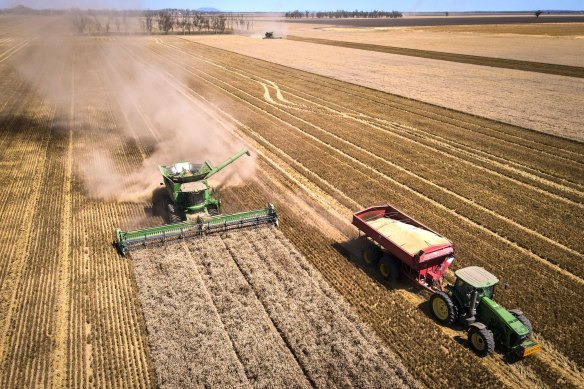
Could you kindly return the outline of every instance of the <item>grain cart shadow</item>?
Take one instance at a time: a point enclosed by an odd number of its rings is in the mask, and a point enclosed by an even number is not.
[[[408,283],[407,280],[399,279],[396,283],[391,283],[384,279],[379,272],[376,266],[370,266],[363,262],[361,258],[361,251],[367,246],[367,241],[365,237],[360,237],[341,243],[335,243],[331,245],[337,252],[343,256],[356,267],[361,270],[371,278],[388,289],[401,289],[408,290],[414,293],[420,292],[419,290]]]

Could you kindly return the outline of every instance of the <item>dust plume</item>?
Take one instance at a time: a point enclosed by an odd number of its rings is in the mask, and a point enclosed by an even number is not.
[[[152,52],[153,37],[121,34],[81,35],[76,33],[72,20],[74,11],[55,16],[30,16],[43,21],[43,27],[30,30],[31,41],[25,53],[13,65],[21,76],[37,89],[45,98],[57,107],[66,127],[98,141],[80,146],[83,150],[76,158],[78,171],[89,196],[100,199],[141,202],[150,200],[154,189],[158,188],[162,178],[157,166],[186,161],[200,164],[206,160],[215,166],[246,146],[233,132],[234,128],[214,118],[211,109],[189,91],[189,80],[182,67]],[[255,156],[251,149],[252,157],[243,157],[214,177],[212,184],[236,185],[255,174]],[[110,16],[98,12],[91,15],[93,23]],[[83,2],[72,5],[95,6],[97,2]],[[41,7],[40,2],[34,2],[36,7]]]

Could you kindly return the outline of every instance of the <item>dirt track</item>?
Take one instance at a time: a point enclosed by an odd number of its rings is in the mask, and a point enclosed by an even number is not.
[[[373,51],[424,58],[486,66],[518,70],[573,77],[584,78],[584,68],[580,67],[554,64],[542,63],[499,58],[485,57],[461,54],[450,53],[389,46],[323,39],[288,35],[286,39],[304,42],[357,49]]]
[[[8,98],[0,104],[0,148],[6,168],[1,172],[0,234],[0,387],[50,384],[152,387],[156,381],[130,261],[120,258],[110,244],[113,229],[133,219],[144,220],[146,203],[120,203],[89,198],[79,170],[85,156],[99,145],[112,150],[113,170],[129,176],[151,151],[147,145],[122,136],[126,115],[146,116],[136,131],[148,131],[148,111],[137,105],[136,112],[122,112],[112,91],[116,78],[135,66],[164,69],[169,86],[193,106],[204,110],[212,121],[230,123],[260,154],[257,181],[243,187],[224,190],[224,200],[231,210],[262,206],[272,198],[282,214],[282,232],[334,288],[341,293],[419,381],[428,386],[498,386],[537,385],[577,387],[584,379],[579,329],[584,325],[580,312],[583,291],[582,242],[574,231],[581,231],[584,201],[584,147],[579,143],[472,116],[174,38],[130,38],[84,38],[77,41],[75,61],[63,63],[59,82],[68,92],[64,106],[56,107],[43,98],[38,85],[43,79],[48,63],[38,62],[37,82],[24,82],[5,60],[0,66],[0,86]],[[500,291],[497,298],[507,307],[521,306],[534,323],[537,337],[545,342],[545,351],[519,364],[507,364],[500,355],[479,360],[463,343],[464,332],[439,326],[429,317],[424,295],[407,284],[395,290],[380,284],[371,273],[352,261],[351,250],[355,233],[348,223],[351,211],[365,205],[390,202],[457,242],[457,266],[482,265],[512,285],[511,291]],[[116,44],[124,49],[111,68],[100,67],[92,48]],[[28,45],[14,54],[14,58],[30,49]],[[23,207],[23,197],[33,206]]]

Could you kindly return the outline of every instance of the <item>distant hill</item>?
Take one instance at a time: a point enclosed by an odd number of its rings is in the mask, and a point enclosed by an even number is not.
[[[14,14],[28,14],[35,13],[36,11],[32,9],[22,5],[18,5],[14,7],[6,10],[4,11],[6,12]]]
[[[202,12],[210,13],[214,13],[221,12],[221,11],[215,8],[211,7],[200,7],[202,8],[198,8],[197,11]]]

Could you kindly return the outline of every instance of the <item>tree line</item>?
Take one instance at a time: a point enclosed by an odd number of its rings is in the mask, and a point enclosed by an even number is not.
[[[301,18],[400,18],[404,15],[398,11],[380,11],[376,10],[370,11],[361,11],[357,10],[353,11],[338,10],[334,11],[304,11],[297,10],[293,11],[285,12],[285,17],[290,19]]]
[[[115,33],[144,33],[149,34],[162,33],[166,34],[225,33],[235,30],[250,30],[254,24],[248,15],[233,13],[207,12],[185,9],[171,9],[138,11],[92,10],[82,11],[77,9],[71,11],[72,21],[74,28],[78,34],[98,34],[96,35]]]

